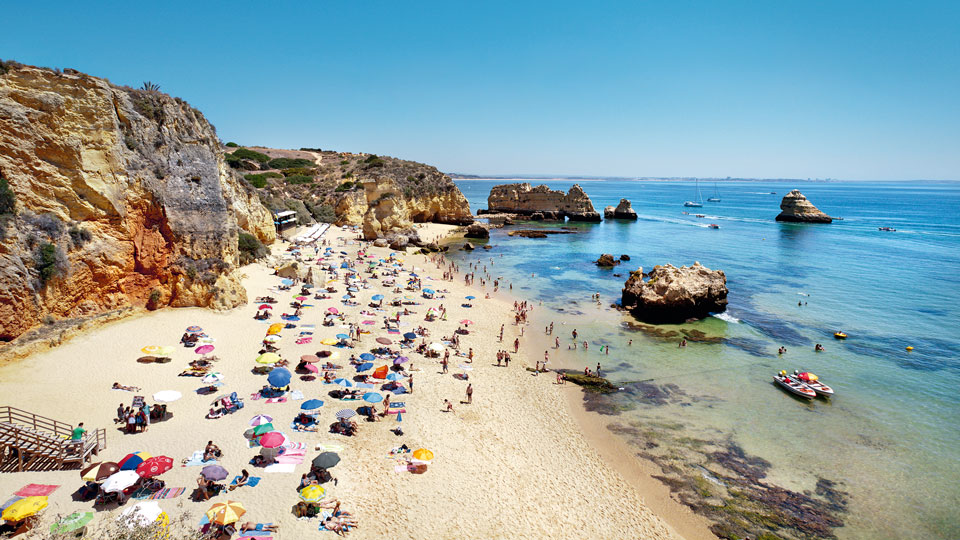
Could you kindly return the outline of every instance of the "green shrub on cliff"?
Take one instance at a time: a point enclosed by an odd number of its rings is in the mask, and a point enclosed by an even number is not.
[[[284,176],[304,175],[305,176],[315,176],[317,173],[317,169],[309,167],[296,167],[292,168],[286,168],[281,171]]]
[[[332,206],[325,204],[318,204],[316,205],[308,205],[308,209],[316,221],[322,223],[331,223],[335,222],[337,218],[335,210]]]
[[[15,196],[6,179],[0,176],[0,215],[14,213],[16,203]]]
[[[267,178],[281,178],[284,176],[275,172],[265,172],[267,173],[251,174],[244,175],[244,179],[253,186],[257,188],[264,188],[267,184]]]
[[[313,183],[315,179],[311,176],[299,175],[295,175],[291,176],[287,176],[284,181],[289,184],[302,184]]]
[[[236,159],[248,159],[262,163],[268,163],[271,159],[268,155],[245,148],[239,148],[232,153],[232,156]]]
[[[239,258],[241,264],[247,264],[263,257],[269,254],[269,249],[264,246],[256,237],[248,233],[240,231],[238,238]]]
[[[308,167],[316,164],[309,159],[297,158],[276,158],[269,161],[268,164],[272,169],[283,169],[303,167]]]
[[[351,190],[354,186],[354,182],[350,181],[348,181],[341,184],[336,188],[335,189],[336,192],[343,192]]]
[[[233,142],[228,142],[224,145],[227,147],[236,148],[240,146],[237,143]]]
[[[38,246],[34,254],[34,263],[39,275],[39,281],[41,286],[45,286],[48,281],[56,277],[61,277],[67,274],[69,267],[69,263],[65,253],[57,246],[51,243],[43,243]]]

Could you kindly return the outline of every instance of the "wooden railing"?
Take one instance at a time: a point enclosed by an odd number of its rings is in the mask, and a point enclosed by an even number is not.
[[[9,406],[1,406],[0,411],[0,447],[3,451],[3,457],[15,456],[17,463],[17,470],[21,471],[42,463],[47,466],[54,463],[58,469],[68,464],[83,465],[92,454],[97,454],[106,447],[106,433],[104,429],[97,429],[87,432],[82,439],[76,441],[70,440],[74,426]]]

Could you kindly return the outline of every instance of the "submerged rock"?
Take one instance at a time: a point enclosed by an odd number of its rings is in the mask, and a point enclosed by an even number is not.
[[[631,259],[631,257],[629,255],[625,254],[621,254],[620,259],[620,261],[630,261]]]
[[[817,208],[811,203],[807,199],[800,191],[795,189],[784,196],[780,205],[782,212],[776,217],[776,221],[789,222],[820,223],[832,223],[832,218]]]
[[[726,310],[728,291],[724,272],[720,270],[711,270],[696,262],[691,266],[678,268],[671,265],[655,266],[650,273],[648,281],[643,281],[642,267],[631,274],[622,290],[621,304],[641,321],[657,324],[670,323],[681,323],[690,319],[700,319],[717,312]]]
[[[462,249],[465,250],[471,251],[475,249],[475,247],[472,243],[468,242],[463,245]]]

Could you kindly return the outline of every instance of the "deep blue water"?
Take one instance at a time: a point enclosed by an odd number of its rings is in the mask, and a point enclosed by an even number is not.
[[[692,429],[717,430],[733,435],[747,450],[771,461],[775,466],[772,476],[792,488],[808,489],[815,472],[842,480],[854,497],[848,524],[837,532],[844,538],[899,538],[914,534],[934,538],[960,538],[960,520],[955,509],[960,502],[960,328],[960,184],[910,182],[720,182],[718,186],[721,202],[686,209],[681,204],[696,197],[694,182],[579,181],[598,211],[627,197],[640,217],[636,222],[608,221],[598,224],[571,224],[579,233],[540,239],[509,238],[503,230],[494,230],[489,241],[494,249],[450,253],[463,264],[487,264],[489,274],[514,285],[513,294],[544,303],[543,317],[557,322],[566,334],[572,324],[593,343],[611,345],[610,356],[562,350],[559,361],[578,368],[603,360],[620,380],[653,379],[674,382],[689,392],[715,395],[722,403],[674,410],[669,407],[641,413],[686,421]],[[730,294],[727,314],[689,325],[729,339],[722,345],[696,345],[680,351],[675,344],[624,330],[622,314],[606,307],[617,299],[629,271],[661,264],[688,265],[696,261],[726,273]],[[831,403],[797,404],[768,383],[774,370],[797,368],[813,370],[838,391]],[[795,187],[827,214],[845,218],[830,224],[788,224],[775,222],[782,196]],[[474,211],[485,207],[490,188],[504,180],[458,180]],[[610,271],[591,264],[601,253],[628,254],[633,259]],[[824,433],[807,445],[783,444],[801,428]],[[553,189],[568,189],[574,181],[544,181]],[[851,336],[844,342],[834,341],[832,333],[840,328]],[[699,184],[704,199],[714,194],[714,184]],[[910,509],[891,526],[884,516]],[[588,300],[597,291],[604,298],[601,307]],[[828,351],[814,354],[813,344],[823,343]],[[778,359],[776,349],[787,345],[788,354]],[[716,394],[717,384],[737,391]],[[887,225],[897,232],[877,231]],[[711,370],[708,380],[699,374]]]

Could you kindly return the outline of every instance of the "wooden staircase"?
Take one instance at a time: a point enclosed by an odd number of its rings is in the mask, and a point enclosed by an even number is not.
[[[48,470],[81,467],[94,455],[106,448],[106,433],[104,429],[89,430],[79,442],[70,440],[74,426],[12,407],[0,405],[0,471]]]

